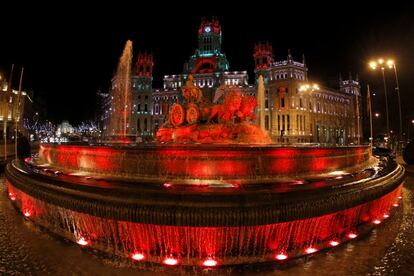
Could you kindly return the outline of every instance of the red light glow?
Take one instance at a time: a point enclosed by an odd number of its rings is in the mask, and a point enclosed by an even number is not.
[[[145,259],[145,258],[144,254],[140,253],[135,253],[134,254],[133,253],[131,257],[133,260],[140,261]]]
[[[178,264],[178,260],[172,257],[170,257],[166,258],[163,262],[165,264],[170,266],[174,266]]]
[[[329,245],[334,247],[340,244],[339,243],[339,242],[335,240],[333,240],[329,242]]]
[[[305,251],[307,254],[311,254],[317,252],[318,250],[317,249],[312,247],[309,247],[305,249]]]
[[[172,183],[164,183],[163,186],[167,188],[172,187]]]
[[[372,222],[377,225],[381,223],[381,221],[377,219]]]
[[[402,196],[398,196],[398,199],[402,199]]]
[[[84,239],[86,238],[81,237],[78,241],[77,239],[77,243],[82,246],[86,246],[90,243],[86,240]]]
[[[28,211],[25,211],[24,214],[25,217],[30,217],[31,215],[32,214]]]
[[[16,200],[16,196],[11,192],[9,192],[9,196],[10,200],[15,201]]]
[[[204,260],[202,265],[206,267],[213,267],[217,266],[218,262],[215,260],[211,258],[207,258],[209,259]]]
[[[391,206],[396,207],[400,206],[399,205],[398,203],[395,203]]]
[[[355,233],[349,233],[348,236],[348,238],[353,239],[357,237],[358,235]]]
[[[286,260],[288,257],[288,255],[283,253],[281,253],[275,256],[277,257],[274,257],[278,260]]]
[[[383,217],[384,218],[388,218],[390,216],[388,214],[384,214]]]

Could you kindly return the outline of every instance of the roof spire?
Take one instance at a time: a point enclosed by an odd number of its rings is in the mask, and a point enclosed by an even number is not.
[[[292,61],[292,57],[290,49],[288,49],[288,57],[287,55],[288,62],[291,62]]]

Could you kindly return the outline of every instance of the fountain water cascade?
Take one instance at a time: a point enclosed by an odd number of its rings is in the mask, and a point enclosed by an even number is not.
[[[131,120],[132,106],[131,76],[131,69],[133,54],[132,41],[128,40],[126,44],[121,57],[119,61],[117,70],[113,80],[113,85],[110,96],[112,97],[110,119],[106,135],[115,139],[126,140],[131,133],[132,135]]]
[[[9,164],[5,170],[9,198],[26,218],[58,235],[85,246],[128,258],[135,262],[146,262],[173,265],[198,266],[220,266],[266,262],[281,262],[332,247],[360,236],[391,216],[400,203],[404,169],[392,161],[379,162],[371,156],[369,147],[315,148],[288,148],[269,145],[256,146],[216,145],[173,145],[150,145],[139,147],[119,146],[42,145],[39,157]]]

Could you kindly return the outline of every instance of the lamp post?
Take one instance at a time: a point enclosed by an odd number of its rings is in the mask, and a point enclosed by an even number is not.
[[[388,104],[387,91],[386,81],[385,74],[385,64],[383,59],[378,59],[378,61],[371,61],[369,64],[371,68],[372,69],[374,70],[379,66],[381,70],[383,79],[384,91],[385,96],[386,114],[386,119],[387,133],[387,137],[390,137],[389,120]]]
[[[400,94],[399,82],[398,77],[396,63],[392,60],[391,59],[387,61],[388,68],[390,69],[394,69],[395,78],[396,82],[396,88],[398,100],[399,110],[399,141],[402,141],[402,119],[401,103]]]

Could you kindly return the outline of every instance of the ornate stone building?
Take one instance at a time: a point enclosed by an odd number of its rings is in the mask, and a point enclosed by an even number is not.
[[[358,122],[357,100],[360,95],[360,87],[358,79],[339,80],[339,90],[328,88],[314,83],[308,79],[308,69],[304,58],[300,61],[295,61],[289,51],[286,60],[274,61],[273,46],[268,43],[259,43],[255,45],[253,56],[255,63],[255,76],[256,82],[259,75],[263,75],[266,89],[265,102],[265,127],[275,143],[300,143],[304,142],[345,144],[356,142],[362,126]],[[194,84],[202,90],[204,96],[212,103],[215,99],[215,94],[220,85],[231,85],[240,87],[244,94],[256,95],[257,84],[250,86],[247,71],[229,71],[229,63],[221,48],[222,44],[222,36],[221,27],[217,19],[209,21],[203,19],[198,29],[198,48],[185,64],[182,74],[164,76],[162,89],[152,89],[152,71],[154,63],[151,55],[139,54],[132,78],[133,99],[134,103],[132,120],[138,136],[153,136],[166,120],[169,108],[176,102],[184,102],[180,88],[187,80],[190,73],[193,77]],[[106,98],[106,106],[109,107],[110,98]]]
[[[221,48],[222,44],[222,34],[221,27],[217,19],[213,18],[212,22],[203,19],[198,29],[198,47],[195,52],[184,65],[183,73],[178,75],[168,75],[164,76],[163,85],[163,89],[158,89],[154,91],[152,95],[153,107],[153,133],[162,125],[168,112],[169,107],[175,102],[183,100],[180,89],[181,86],[185,84],[189,74],[193,75],[194,84],[202,90],[204,96],[211,102],[213,102],[215,93],[218,87],[223,84],[240,86],[245,93],[254,94],[254,87],[248,84],[248,76],[247,71],[229,71],[229,63]]]
[[[275,142],[284,143],[300,143],[305,142],[342,144],[356,142],[359,133],[358,129],[357,110],[356,100],[360,95],[360,86],[357,80],[340,80],[340,91],[321,86],[310,81],[307,74],[308,69],[304,57],[301,62],[295,61],[289,51],[286,60],[274,61],[272,45],[259,43],[255,46],[254,55],[256,76],[263,75],[265,80],[266,94],[265,108],[266,106],[265,126]]]
[[[24,131],[24,119],[32,115],[33,95],[30,91],[21,91],[21,95],[19,95],[19,91],[14,89],[9,89],[7,81],[5,78],[0,78],[0,140],[4,140],[4,123],[6,119],[6,129],[7,139],[11,139],[15,134],[15,127],[17,123],[19,131]]]

